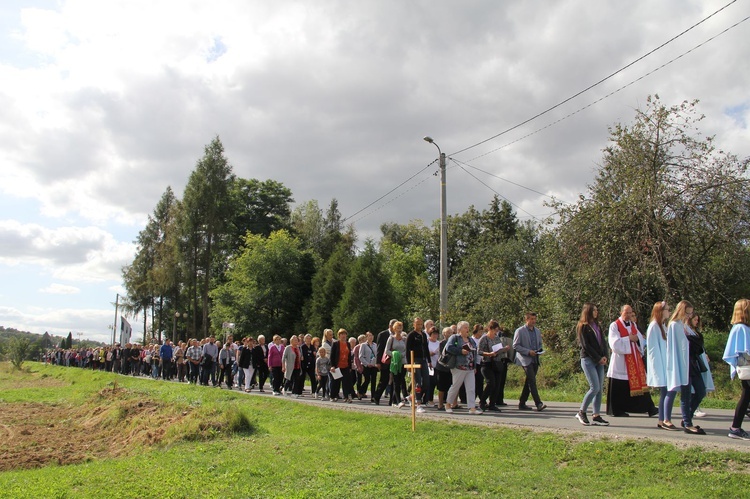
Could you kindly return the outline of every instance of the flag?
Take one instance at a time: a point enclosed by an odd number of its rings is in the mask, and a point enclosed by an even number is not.
[[[132,329],[129,323],[125,318],[121,316],[120,344],[124,346],[126,344],[130,342],[130,340]]]

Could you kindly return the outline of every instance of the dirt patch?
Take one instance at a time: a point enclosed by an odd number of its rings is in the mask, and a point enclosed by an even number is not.
[[[140,448],[162,442],[170,424],[176,424],[189,415],[189,411],[174,414],[173,409],[152,400],[143,400],[129,394],[124,390],[102,390],[94,402],[81,406],[55,405],[32,403],[13,403],[0,405],[0,471],[23,468],[41,467],[50,464],[72,464],[100,458],[127,455]]]

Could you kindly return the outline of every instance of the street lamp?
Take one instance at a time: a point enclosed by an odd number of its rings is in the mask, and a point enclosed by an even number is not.
[[[447,285],[448,281],[447,268],[447,223],[446,186],[446,162],[445,155],[431,137],[426,136],[422,139],[436,146],[439,152],[439,164],[441,176],[440,185],[441,183],[441,221],[440,244],[440,280],[439,284],[440,300],[440,324],[441,330],[445,325],[445,316],[447,312]]]

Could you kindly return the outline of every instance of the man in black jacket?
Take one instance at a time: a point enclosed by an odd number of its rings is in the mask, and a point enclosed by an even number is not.
[[[420,368],[414,372],[416,385],[415,389],[417,401],[417,412],[424,412],[422,404],[426,403],[427,395],[427,391],[429,388],[429,370],[432,366],[428,348],[427,336],[423,330],[423,321],[420,317],[416,317],[413,322],[413,331],[407,335],[406,344],[406,363],[411,363],[413,354],[413,359],[415,364],[420,364]]]
[[[377,361],[376,366],[380,372],[380,379],[377,388],[373,394],[371,401],[376,404],[379,405],[383,392],[385,391],[389,383],[390,375],[390,362],[382,362],[386,347],[386,344],[389,338],[394,335],[392,328],[395,323],[398,322],[398,319],[390,319],[388,328],[378,334],[376,343],[377,343]]]

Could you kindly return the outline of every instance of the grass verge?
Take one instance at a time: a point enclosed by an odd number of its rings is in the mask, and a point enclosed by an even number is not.
[[[742,494],[748,477],[750,454],[692,449],[682,450],[666,444],[610,439],[592,440],[574,435],[565,436],[504,428],[467,426],[450,422],[422,421],[413,435],[407,417],[364,414],[306,405],[267,397],[247,397],[240,393],[53,367],[33,366],[30,372],[0,372],[0,411],[12,410],[15,404],[62,406],[102,415],[100,426],[111,426],[115,432],[126,436],[144,415],[114,410],[119,401],[136,400],[155,409],[158,416],[147,424],[150,429],[166,428],[161,440],[129,442],[134,448],[126,455],[95,457],[70,465],[49,464],[42,467],[0,472],[0,495],[10,497],[369,497],[517,496],[574,497],[589,495],[609,497],[734,497]],[[100,394],[112,389],[114,379],[127,396],[110,400]],[[95,436],[94,425],[75,433],[60,431],[71,439]],[[43,383],[51,377],[57,385],[33,388],[35,380]]]

